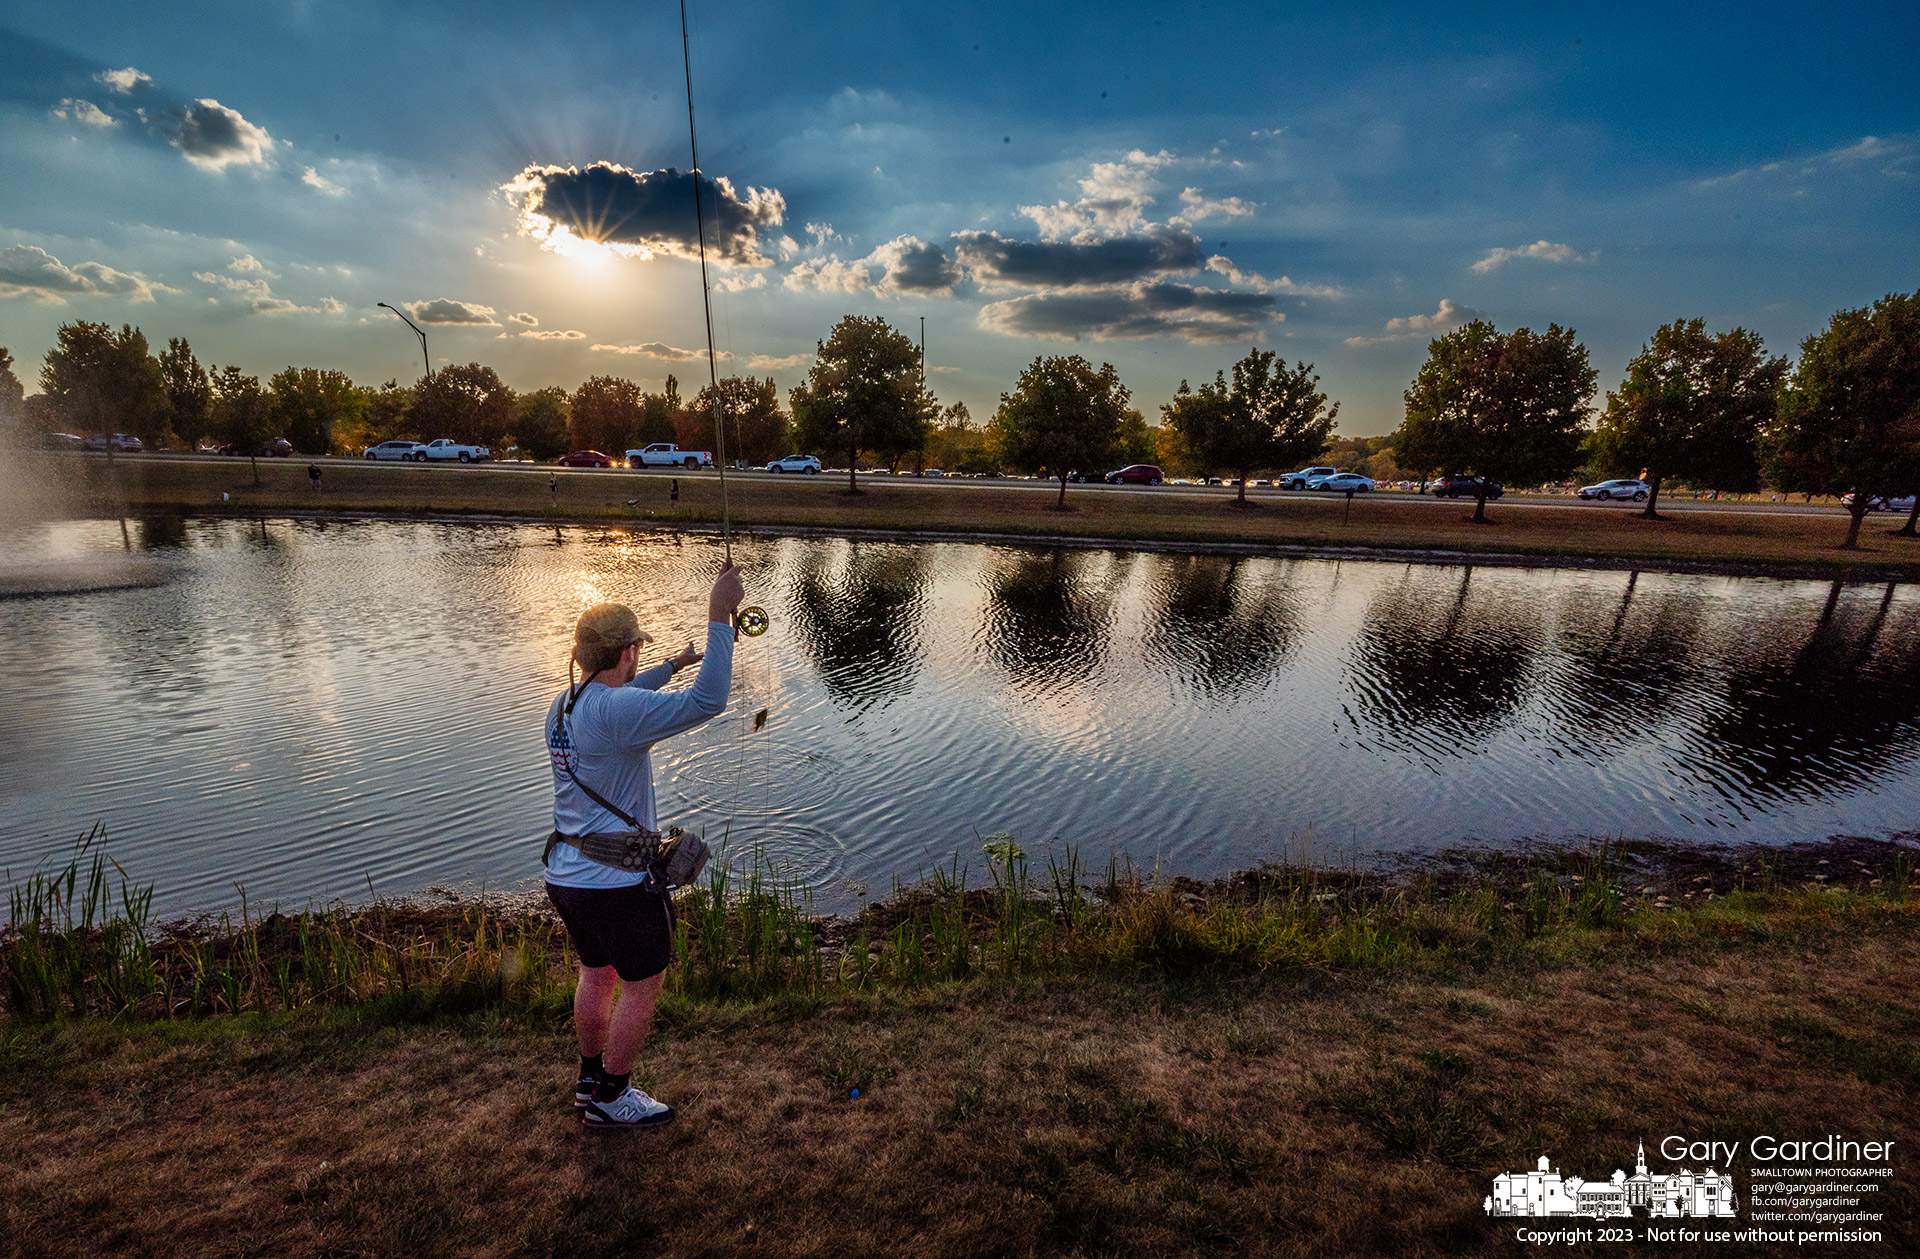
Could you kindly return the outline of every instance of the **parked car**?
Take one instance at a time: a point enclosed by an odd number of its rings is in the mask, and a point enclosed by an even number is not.
[[[610,456],[594,450],[573,451],[557,460],[558,466],[575,467],[588,467],[611,468],[615,462]]]
[[[712,466],[711,452],[679,449],[672,443],[655,443],[638,450],[628,450],[625,456],[629,468],[678,466],[690,470]]]
[[[89,451],[102,452],[107,450],[110,443],[115,452],[134,453],[141,452],[144,448],[140,439],[135,436],[119,433],[113,434],[110,439],[104,434],[97,433],[85,438],[82,448]]]
[[[1165,479],[1163,472],[1158,466],[1147,464],[1134,464],[1107,474],[1104,480],[1110,484],[1142,484],[1151,486],[1163,483]]]
[[[292,444],[285,439],[278,439],[261,447],[257,452],[258,457],[289,457],[292,452]],[[227,443],[218,447],[216,453],[225,456],[245,456],[250,452],[231,443]]]
[[[427,443],[420,452],[428,461],[469,463],[491,459],[490,447],[482,445],[457,443],[450,439],[442,438]]]
[[[1582,487],[1576,492],[1579,499],[1605,501],[1614,499],[1644,502],[1650,497],[1651,487],[1645,482],[1632,478],[1610,480]]]
[[[1897,497],[1875,496],[1870,499],[1867,508],[1867,512],[1884,511],[1900,513],[1910,512],[1914,504],[1914,496]],[[1849,493],[1842,497],[1842,504],[1851,508],[1855,500],[1855,494]]]
[[[816,474],[821,471],[821,464],[817,456],[794,454],[782,458],[770,461],[767,466],[767,471],[775,473],[791,473]]]
[[[1481,477],[1469,475],[1444,476],[1431,484],[1430,491],[1435,497],[1450,498],[1480,498],[1483,484],[1485,497],[1489,499],[1498,499],[1504,494],[1503,487],[1496,483],[1487,482]]]
[[[371,460],[425,461],[424,448],[422,443],[405,440],[390,440],[364,448],[364,458]]]
[[[948,475],[943,469],[936,467],[925,469],[921,475],[931,478],[943,478]]]
[[[1338,470],[1330,466],[1313,466],[1281,477],[1280,482],[1283,488],[1290,490],[1302,490],[1308,488],[1308,484],[1313,478],[1334,475]]]
[[[1331,475],[1315,478],[1309,482],[1308,489],[1315,491],[1348,492],[1371,492],[1375,487],[1375,482],[1366,476],[1351,472],[1338,472]]]
[[[43,433],[43,448],[50,450],[65,450],[84,449],[86,444],[84,438],[76,434],[60,432]]]

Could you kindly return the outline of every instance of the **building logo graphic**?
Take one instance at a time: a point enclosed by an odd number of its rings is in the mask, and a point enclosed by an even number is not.
[[[1534,1172],[1506,1172],[1494,1177],[1493,1192],[1483,1201],[1483,1209],[1493,1217],[1551,1217],[1630,1218],[1641,1208],[1649,1218],[1730,1218],[1735,1215],[1736,1201],[1731,1173],[1717,1173],[1710,1167],[1698,1173],[1685,1169],[1671,1174],[1649,1175],[1643,1142],[1638,1150],[1635,1174],[1616,1169],[1607,1180],[1587,1181],[1578,1176],[1566,1177],[1542,1154]]]

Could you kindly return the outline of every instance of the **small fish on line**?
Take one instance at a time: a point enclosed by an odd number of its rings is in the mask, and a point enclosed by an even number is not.
[[[769,708],[763,708],[754,715],[753,729],[757,731],[764,727],[768,718]]]

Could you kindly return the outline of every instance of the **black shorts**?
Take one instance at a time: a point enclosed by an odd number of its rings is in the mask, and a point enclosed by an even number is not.
[[[664,973],[673,956],[673,916],[670,897],[653,886],[585,889],[546,884],[547,894],[565,925],[582,966],[595,969],[611,965],[623,981],[636,982]]]

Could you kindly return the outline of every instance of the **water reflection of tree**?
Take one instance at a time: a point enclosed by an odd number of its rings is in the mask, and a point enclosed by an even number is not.
[[[1419,745],[1431,753],[1451,756],[1491,737],[1524,705],[1526,680],[1540,646],[1539,624],[1511,605],[1507,592],[1475,590],[1470,567],[1449,591],[1432,580],[1412,580],[1381,592],[1372,602],[1347,670],[1362,711],[1375,723],[1374,734],[1384,740]]]
[[[986,620],[983,631],[988,649],[1018,687],[1032,691],[1051,691],[1084,683],[1096,673],[1106,653],[1118,575],[1095,573],[1093,553],[1059,549],[1042,553],[1022,553],[988,576]]]
[[[1245,560],[1214,556],[1167,556],[1159,562],[1153,583],[1154,607],[1146,642],[1147,653],[1172,669],[1186,688],[1205,704],[1226,704],[1265,681],[1293,649],[1300,634],[1297,609],[1279,582],[1259,580]]]
[[[1846,789],[1876,779],[1920,754],[1920,615],[1912,608],[1894,610],[1894,586],[1851,600],[1843,600],[1843,584],[1835,581],[1811,626],[1798,634],[1783,624],[1753,644],[1753,655],[1729,666],[1725,703],[1707,723],[1703,735],[1705,757],[1730,772],[1755,796],[1796,799]]]
[[[863,708],[910,692],[923,654],[923,619],[926,613],[926,561],[917,549],[902,547],[863,548],[856,545],[842,573],[832,574],[820,549],[808,548],[806,565],[793,580],[788,608],[801,641],[819,669],[830,697],[839,704]]]
[[[1640,588],[1640,573],[1634,572],[1618,598],[1575,596],[1560,610],[1562,663],[1549,683],[1550,701],[1563,717],[1579,726],[1582,747],[1614,747],[1645,734],[1649,724],[1660,720],[1695,683],[1694,648],[1701,629],[1698,602],[1670,592],[1650,593]]]

